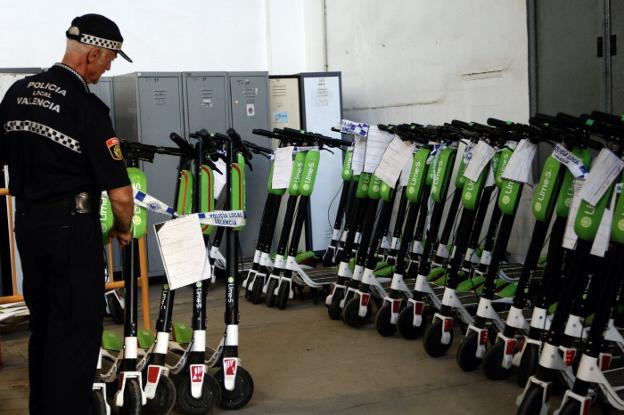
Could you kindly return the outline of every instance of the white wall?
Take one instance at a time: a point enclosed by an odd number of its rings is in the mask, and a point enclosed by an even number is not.
[[[353,119],[371,122],[401,122],[440,123],[456,118],[482,122],[488,116],[496,116],[508,119],[526,121],[529,113],[526,11],[526,0],[447,0],[443,1],[413,0],[380,1],[376,0],[327,0],[328,65],[330,70],[341,70],[343,74],[343,88],[345,115]]]

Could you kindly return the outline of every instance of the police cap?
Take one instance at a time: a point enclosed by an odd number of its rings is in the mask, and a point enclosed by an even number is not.
[[[71,27],[75,27],[79,29],[79,34],[70,33],[70,30],[66,31],[66,37],[82,43],[117,51],[116,52],[129,62],[133,61],[121,50],[123,38],[117,25],[111,20],[104,16],[97,14],[87,14],[74,18],[71,23]]]

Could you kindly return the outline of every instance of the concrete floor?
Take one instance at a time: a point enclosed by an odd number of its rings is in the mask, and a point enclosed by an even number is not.
[[[435,359],[426,356],[420,340],[408,341],[398,337],[382,339],[372,325],[359,329],[350,328],[340,321],[329,320],[324,305],[313,305],[311,301],[292,300],[286,310],[270,309],[263,305],[253,305],[241,299],[240,352],[243,366],[252,373],[255,384],[255,393],[250,403],[237,413],[244,415],[269,414],[373,414],[387,413],[400,414],[513,414],[516,409],[514,402],[521,390],[513,380],[497,382],[488,381],[481,372],[463,373],[455,362],[455,346],[446,357]],[[3,365],[0,369],[0,413],[8,415],[27,414],[27,396],[28,392],[26,348],[28,334],[26,329],[1,334]],[[221,286],[208,292],[209,344],[217,345],[223,330],[223,292]],[[176,297],[176,319],[185,322],[190,320],[191,295],[187,289]],[[158,303],[159,289],[154,287],[150,288],[153,307]],[[121,332],[121,328],[107,321],[107,328]]]

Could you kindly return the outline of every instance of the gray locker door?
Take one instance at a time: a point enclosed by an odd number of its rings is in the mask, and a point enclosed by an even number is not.
[[[139,77],[138,82],[138,93],[140,117],[140,139],[142,143],[167,146],[174,146],[173,142],[169,139],[169,135],[172,131],[184,136],[181,106],[181,85],[179,77]],[[153,163],[143,163],[143,169],[147,177],[147,193],[172,206],[174,202],[178,161],[177,157],[157,154]],[[167,217],[148,211],[148,249],[149,275],[164,275],[164,270],[153,231],[153,224],[165,221]]]
[[[216,132],[225,133],[229,125],[228,121],[227,104],[228,106],[226,90],[227,81],[225,76],[189,76],[185,78],[186,96],[186,109],[188,132],[194,132],[203,128],[212,133]]]
[[[113,82],[111,78],[101,78],[99,82],[93,85],[89,85],[90,90],[97,96],[109,107],[110,111],[110,115],[113,126],[115,128],[114,108],[113,91]]]
[[[603,15],[604,11],[603,0],[555,0],[541,1],[537,0],[533,2],[536,8],[537,86],[537,111],[550,114],[561,112],[577,114],[597,109],[606,110],[605,59],[597,56],[597,38],[603,35],[604,26]]]
[[[610,0],[611,14],[611,39],[615,41],[615,45],[611,48],[615,54],[611,56],[611,72],[612,92],[611,97],[612,105],[611,112],[615,114],[624,115],[624,56],[623,52],[624,32],[624,1],[618,0]]]
[[[244,140],[248,140],[262,146],[271,148],[270,139],[253,135],[252,128],[269,129],[268,86],[268,78],[264,76],[232,76],[230,81],[232,121],[231,125],[241,136]],[[256,247],[262,212],[267,195],[266,182],[268,174],[269,164],[267,158],[257,156],[252,159],[253,171],[246,169],[246,192],[247,222],[241,234],[240,240],[243,257],[252,257]]]

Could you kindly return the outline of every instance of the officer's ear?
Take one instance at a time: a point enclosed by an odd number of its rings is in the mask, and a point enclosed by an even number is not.
[[[98,60],[102,51],[100,48],[95,47],[90,50],[87,55],[87,61],[88,63],[92,63]]]

